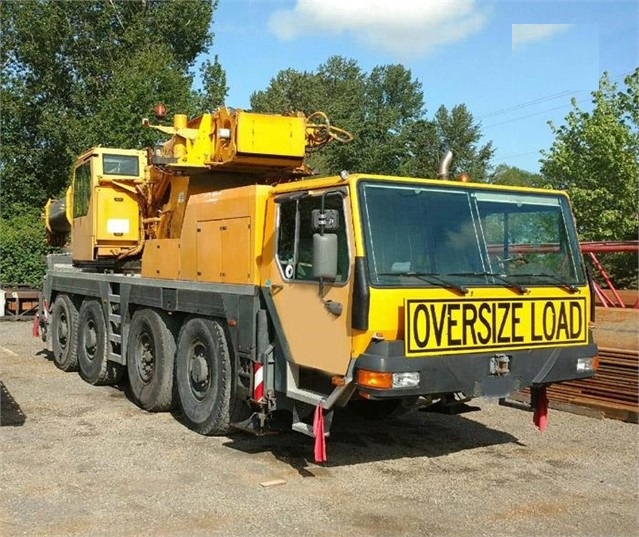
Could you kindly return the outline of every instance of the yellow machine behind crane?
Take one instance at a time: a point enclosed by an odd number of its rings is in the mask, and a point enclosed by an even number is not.
[[[171,138],[166,143],[148,151],[96,147],[77,158],[67,196],[46,204],[45,221],[52,244],[69,244],[69,254],[51,257],[44,287],[40,324],[44,338],[51,336],[55,364],[63,370],[77,370],[91,384],[115,383],[126,373],[135,400],[148,411],[166,410],[179,403],[189,426],[203,434],[225,434],[232,425],[258,433],[267,430],[274,411],[288,411],[293,429],[315,437],[319,455],[334,409],[353,401],[380,416],[419,405],[433,411],[460,412],[468,409],[464,402],[479,396],[503,397],[516,390],[531,386],[538,425],[545,424],[545,387],[552,383],[594,375],[598,354],[591,335],[591,292],[565,192],[433,179],[343,173],[332,177],[315,177],[304,163],[305,155],[333,140],[350,141],[349,133],[331,126],[325,115],[266,115],[222,108],[191,120],[176,114],[172,126],[154,126]],[[447,155],[440,175],[446,177]]]

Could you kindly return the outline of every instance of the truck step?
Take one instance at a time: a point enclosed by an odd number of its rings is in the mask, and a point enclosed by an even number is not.
[[[294,422],[292,425],[292,430],[306,435],[312,438],[315,438],[315,434],[313,430],[313,426],[304,422]],[[324,437],[329,437],[331,432],[326,431],[325,430]]]
[[[121,335],[119,334],[110,333],[109,340],[114,343],[119,344],[121,343]]]
[[[310,390],[298,388],[290,383],[287,389],[287,396],[311,405],[316,406],[326,399],[326,395],[321,393]]]

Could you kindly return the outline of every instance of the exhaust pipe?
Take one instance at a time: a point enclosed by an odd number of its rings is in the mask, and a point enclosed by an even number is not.
[[[447,150],[444,155],[440,161],[438,169],[437,178],[440,179],[447,179],[450,165],[452,161],[453,154],[451,150]]]

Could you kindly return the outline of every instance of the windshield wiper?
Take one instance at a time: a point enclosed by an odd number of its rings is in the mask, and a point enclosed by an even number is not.
[[[559,287],[562,287],[572,294],[578,292],[578,287],[564,280],[553,274],[545,273],[520,273],[516,274],[512,274],[511,276],[521,277],[540,278],[547,278],[552,280],[557,283]]]
[[[439,273],[416,272],[410,271],[398,271],[396,272],[389,272],[377,273],[378,276],[398,276],[413,277],[429,283],[435,282],[440,284],[445,288],[453,289],[464,295],[468,293],[467,287],[452,282],[440,276]]]
[[[507,276],[496,273],[490,272],[465,272],[461,273],[452,273],[449,275],[458,276],[483,277],[490,277],[502,281],[506,287],[511,288],[522,294],[528,293],[528,288],[522,285],[513,282],[509,280]]]

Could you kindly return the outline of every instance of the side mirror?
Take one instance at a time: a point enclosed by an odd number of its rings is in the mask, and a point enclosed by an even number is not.
[[[315,233],[313,236],[313,276],[316,279],[322,279],[335,280],[337,277],[338,240],[336,234],[332,234],[326,233],[322,235]]]

